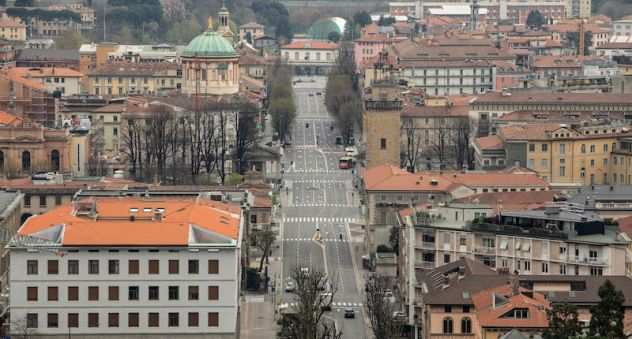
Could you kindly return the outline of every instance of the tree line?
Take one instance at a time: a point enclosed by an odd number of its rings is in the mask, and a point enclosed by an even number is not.
[[[38,8],[30,9],[19,7],[11,7],[6,9],[7,15],[11,17],[19,17],[24,23],[28,23],[32,19],[36,19],[44,21],[52,21],[56,20],[63,21],[72,21],[78,23],[82,22],[79,14],[69,10],[47,10]]]
[[[244,101],[225,103],[207,101],[193,111],[177,112],[172,107],[163,104],[150,106],[150,113],[139,116],[129,116],[123,138],[123,149],[127,157],[130,173],[139,180],[158,180],[174,184],[190,184],[212,179],[222,185],[226,183],[227,176],[233,171],[242,175],[248,170],[247,166],[249,153],[258,142],[258,135],[255,123],[257,108],[253,105]]]
[[[279,61],[277,61],[268,72],[268,112],[271,116],[273,128],[277,135],[280,142],[285,143],[290,135],[292,126],[296,117],[296,108],[292,85],[292,70],[290,66]]]

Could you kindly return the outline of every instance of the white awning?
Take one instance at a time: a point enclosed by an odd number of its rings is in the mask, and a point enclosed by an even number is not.
[[[500,249],[502,250],[506,250],[508,246],[508,240],[504,239],[502,241],[501,239],[500,245]]]

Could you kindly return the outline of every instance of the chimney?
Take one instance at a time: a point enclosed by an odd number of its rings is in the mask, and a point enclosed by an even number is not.
[[[519,288],[518,271],[514,271],[514,272],[510,277],[510,282],[512,290],[512,296],[515,295],[517,295],[519,292]]]
[[[130,212],[129,219],[131,222],[135,221],[137,212],[138,212],[138,208],[135,208],[133,207],[129,209],[129,214]]]
[[[154,212],[153,220],[156,221],[161,222],[163,217],[163,212],[161,210],[157,209],[155,209]]]

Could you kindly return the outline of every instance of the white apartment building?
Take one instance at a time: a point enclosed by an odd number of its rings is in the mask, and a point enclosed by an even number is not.
[[[338,54],[338,44],[329,41],[313,40],[295,40],[289,44],[285,45],[280,48],[282,58],[290,65],[294,67],[297,73],[302,74],[325,74],[335,65]]]
[[[240,255],[243,219],[238,206],[201,199],[164,198],[95,198],[61,206],[47,213],[32,217],[20,228],[19,234],[44,239],[48,244],[35,246],[16,241],[10,246],[9,299],[8,311],[13,335],[27,332],[50,338],[83,337],[118,338],[236,338],[240,281]]]
[[[467,59],[460,61],[404,61],[400,62],[400,67],[399,78],[407,81],[409,86],[422,87],[428,95],[441,96],[465,94],[477,94],[495,90],[496,78],[496,66],[486,61],[476,61]]]

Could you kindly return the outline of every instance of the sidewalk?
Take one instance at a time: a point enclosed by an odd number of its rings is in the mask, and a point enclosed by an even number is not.
[[[269,296],[260,294],[247,294],[240,299],[241,306],[240,329],[240,339],[276,338],[278,326],[274,318],[274,307]]]

